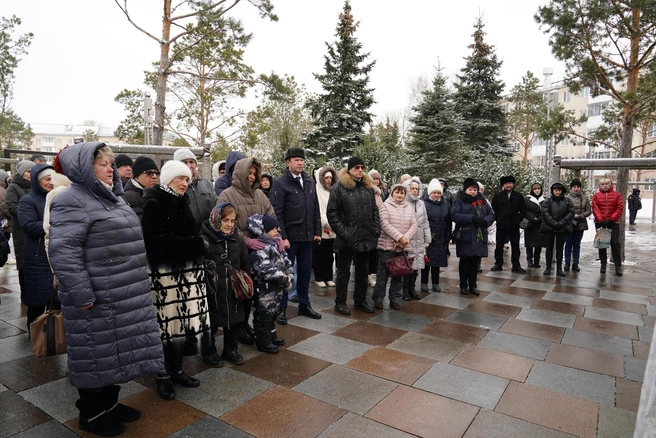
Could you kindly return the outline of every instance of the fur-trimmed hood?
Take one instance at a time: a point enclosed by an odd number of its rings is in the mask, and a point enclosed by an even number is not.
[[[357,182],[351,176],[348,172],[347,168],[343,168],[339,171],[338,178],[339,182],[348,190],[355,190]],[[363,173],[362,182],[367,190],[373,188],[373,181],[367,173]]]
[[[324,179],[325,175],[330,172],[333,176],[333,185],[337,184],[337,177],[338,175],[336,170],[332,166],[326,165],[320,169],[318,176],[318,182],[325,191],[330,191],[332,187],[327,185]]]
[[[403,186],[406,190],[406,200],[411,203],[415,203],[423,198],[424,191],[422,185],[420,178],[415,176],[403,182]],[[417,197],[413,196],[410,190],[411,183],[417,183],[419,187],[419,192]]]

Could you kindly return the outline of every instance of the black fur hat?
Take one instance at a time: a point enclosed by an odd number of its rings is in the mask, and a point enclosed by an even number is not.
[[[479,185],[478,183],[475,179],[471,178],[466,178],[463,183],[463,191],[466,191],[467,188],[471,186],[476,186],[478,190],[479,187]]]
[[[503,186],[504,184],[509,182],[515,184],[516,182],[515,177],[513,176],[504,176],[500,178],[500,186]]]

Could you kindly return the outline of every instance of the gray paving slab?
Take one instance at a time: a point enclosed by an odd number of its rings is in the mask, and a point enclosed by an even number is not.
[[[641,304],[650,305],[649,297],[641,295],[632,294],[615,292],[611,291],[601,290],[599,297],[605,299],[607,299],[624,302]]]
[[[631,438],[634,436],[633,432],[635,427],[637,414],[634,412],[627,411],[619,408],[601,405],[599,407],[597,438]]]
[[[526,384],[536,386],[574,396],[610,406],[615,405],[615,378],[613,377],[567,367],[540,361],[536,361],[526,380]]]
[[[361,438],[369,438],[373,437],[380,438],[409,438],[414,436],[369,419],[351,413],[347,413],[318,436],[318,438],[333,438],[338,437]]]
[[[606,352],[627,356],[633,356],[633,344],[630,339],[622,338],[598,333],[572,329],[566,329],[565,333],[560,343],[564,344]]]
[[[328,314],[322,314],[322,318],[318,320],[305,317],[297,317],[288,320],[288,324],[326,333],[331,333],[349,325],[355,322],[355,320]]]
[[[546,293],[543,297],[544,300],[549,300],[559,302],[572,304],[579,305],[583,305],[587,306],[592,305],[594,298],[592,297],[582,296],[571,294],[555,292],[551,291]]]
[[[0,392],[2,392],[8,389],[8,387],[7,389],[4,385],[0,384]]]
[[[566,328],[572,328],[576,320],[576,316],[574,315],[560,313],[542,310],[528,309],[522,309],[515,319],[561,327]]]
[[[481,409],[468,429],[463,438],[499,438],[520,437],[543,438],[573,438],[574,436],[532,423],[485,409]]]
[[[602,320],[633,325],[640,326],[644,326],[644,322],[642,315],[633,313],[610,309],[588,307],[585,311],[584,316],[587,318]]]
[[[314,295],[310,295],[311,307],[315,310],[320,311],[318,310],[334,307],[335,303],[335,299]],[[297,314],[297,309],[293,309],[291,314],[293,315]]]
[[[647,360],[637,358],[633,357],[625,357],[625,367],[626,379],[639,382],[643,382],[646,366]]]
[[[62,423],[78,417],[79,412],[75,405],[75,401],[79,399],[79,395],[77,389],[70,384],[67,376],[60,379],[17,393],[26,400],[52,417]],[[121,390],[119,394],[120,400],[148,388],[136,382],[132,381],[121,385]],[[52,402],[56,399],[56,403]]]
[[[227,367],[209,369],[195,376],[201,383],[200,387],[192,388],[176,387],[176,400],[186,404],[217,418],[251,399],[275,386],[274,384]]]
[[[251,435],[224,422],[208,415],[194,422],[173,434],[167,438],[251,438]]]
[[[620,286],[625,286],[641,288],[652,289],[656,286],[652,280],[642,281],[634,277],[621,277],[623,278],[616,277],[612,277],[612,284]]]
[[[0,354],[0,363],[8,362],[13,360],[32,355],[35,354],[31,348],[29,338],[27,333],[0,339],[0,350],[3,354]]]
[[[477,287],[480,291],[484,292],[495,293],[506,286],[502,283],[497,283],[487,282],[485,281],[485,277],[479,277],[477,283]]]
[[[506,322],[507,318],[502,316],[487,314],[465,310],[457,310],[449,315],[445,320],[471,326],[493,330],[497,330]]]
[[[566,286],[570,286],[588,289],[593,289],[600,290],[605,287],[605,282],[592,280],[593,276],[598,274],[598,263],[595,268],[597,272],[592,275],[585,275],[585,278],[590,278],[590,281],[582,280],[583,276],[574,278],[566,278],[562,280],[562,285]]]
[[[314,375],[292,388],[296,391],[359,415],[364,415],[397,387],[396,383],[358,371],[350,369],[334,364]]]
[[[375,317],[368,320],[368,322],[403,330],[417,332],[432,322],[433,322],[433,319],[411,314],[391,310],[389,311],[385,311]]]
[[[409,332],[386,347],[392,349],[446,363],[450,362],[466,345],[462,343],[450,340],[440,338],[420,333]]]
[[[647,305],[646,306],[647,314],[651,316],[656,316],[656,306],[649,304]]]
[[[534,298],[513,295],[501,293],[496,293],[486,296],[483,301],[491,302],[508,305],[516,306],[524,308],[528,308],[534,303]]]
[[[477,345],[483,347],[539,360],[544,360],[551,346],[551,342],[543,340],[508,333],[488,332]]]
[[[288,348],[289,350],[334,363],[342,365],[359,356],[372,347],[371,345],[348,339],[323,333],[321,333],[302,341]],[[372,326],[372,330],[376,329]]]
[[[530,289],[540,290],[548,292],[552,291],[556,285],[552,283],[542,282],[529,281],[520,279],[515,281],[510,285],[514,287]]]
[[[483,272],[482,277],[479,273],[479,278],[489,277],[494,278],[509,279],[509,280],[522,278],[524,274],[513,273],[509,267],[504,267],[504,271],[490,271],[489,268],[483,268]]]
[[[55,420],[52,420],[11,436],[13,438],[45,438],[43,437],[52,438],[78,438],[79,436],[71,430],[66,427]]]
[[[472,370],[448,364],[437,362],[429,370],[412,385],[413,387],[478,406],[493,410],[507,387],[509,380]]]
[[[432,293],[422,299],[421,302],[424,303],[437,305],[459,309],[463,309],[471,304],[472,300],[467,298],[462,297],[459,295],[439,293]]]
[[[649,327],[638,326],[638,332],[639,340],[642,341],[647,342],[651,342],[653,337],[654,329],[655,328]]]

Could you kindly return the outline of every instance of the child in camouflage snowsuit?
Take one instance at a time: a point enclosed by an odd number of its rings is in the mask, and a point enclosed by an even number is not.
[[[277,337],[275,325],[275,321],[281,309],[283,290],[290,290],[293,278],[293,270],[292,265],[285,252],[278,249],[277,238],[278,223],[275,218],[266,214],[256,214],[248,218],[247,225],[250,232],[266,246],[262,249],[251,252],[250,256],[253,279],[257,282],[256,307],[254,313],[254,327],[256,342],[258,350],[271,354],[279,352],[277,346],[284,345],[284,340]]]

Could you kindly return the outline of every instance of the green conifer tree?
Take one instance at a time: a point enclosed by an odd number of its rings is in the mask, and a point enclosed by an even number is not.
[[[339,16],[336,32],[337,40],[332,44],[326,43],[328,53],[325,56],[324,73],[313,75],[321,84],[323,92],[308,101],[308,106],[315,121],[316,130],[307,136],[306,142],[316,153],[337,164],[351,156],[354,146],[362,143],[365,136],[365,126],[372,121],[373,115],[368,111],[374,103],[373,89],[369,88],[369,75],[376,62],[365,63],[371,53],[362,53],[362,44],[354,37],[359,24],[354,20],[348,0],[344,4],[343,12]]]
[[[484,24],[480,16],[475,23],[474,43],[468,47],[472,50],[472,54],[465,58],[467,64],[461,70],[461,74],[457,75],[455,100],[457,109],[463,121],[463,129],[465,144],[481,155],[501,156],[510,156],[512,152],[510,145],[505,112],[501,106],[502,94],[505,85],[499,78],[501,63],[498,59],[493,47],[485,42]]]

